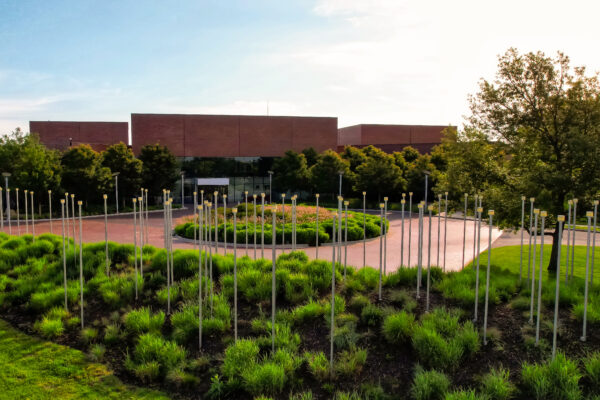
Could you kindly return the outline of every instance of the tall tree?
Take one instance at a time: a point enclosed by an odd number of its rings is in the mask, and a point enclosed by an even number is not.
[[[329,149],[320,154],[316,163],[310,170],[310,180],[312,188],[317,192],[324,195],[331,194],[333,199],[335,199],[338,193],[339,183],[339,173],[341,172],[345,175],[347,175],[349,171],[349,164],[347,160],[342,159],[338,153]]]
[[[306,158],[304,154],[290,150],[286,152],[284,156],[275,160],[273,166],[274,175],[273,180],[274,189],[280,192],[295,191],[304,190],[308,188],[308,170]]]
[[[394,156],[386,153],[379,149],[373,146],[367,146],[362,150],[367,156],[367,161],[356,168],[357,184],[357,188],[363,188],[372,199],[375,193],[379,201],[382,196],[396,197],[397,193],[400,192],[406,188],[406,181],[402,175],[402,170],[396,165]]]
[[[470,128],[480,131],[488,143],[496,142],[507,154],[492,167],[501,172],[489,175],[497,182],[487,182],[489,188],[484,195],[493,206],[494,202],[503,207],[496,213],[510,216],[506,222],[516,227],[520,224],[520,195],[536,196],[536,207],[549,211],[549,227],[558,214],[564,214],[566,198],[573,196],[582,199],[585,208],[600,189],[600,179],[597,173],[600,163],[600,88],[597,75],[587,76],[584,67],[570,68],[569,58],[561,53],[551,58],[540,52],[523,54],[512,48],[499,57],[498,70],[494,81],[481,80],[477,94],[470,98],[471,115],[469,119]],[[555,270],[558,245],[557,240],[558,231],[554,229],[553,244],[548,270]],[[481,139],[474,143],[480,147]]]
[[[96,152],[88,145],[83,144],[81,145],[72,147],[63,154],[61,161],[63,167],[62,176],[63,189],[74,194],[79,198],[84,200],[86,204],[93,203],[98,203],[102,201],[102,195],[112,188],[112,175],[110,169],[102,165],[102,158],[100,154]]]
[[[175,156],[171,153],[167,147],[157,144],[152,145],[146,145],[142,147],[138,159],[143,162],[142,169],[142,184],[144,188],[148,188],[150,198],[151,195],[155,199],[162,198],[162,189],[173,190],[179,177],[179,165]]]
[[[141,160],[136,159],[131,149],[121,142],[108,147],[102,154],[102,165],[110,169],[112,173],[118,172],[119,190],[122,195],[121,197],[124,202],[140,192],[142,168],[143,164]]]

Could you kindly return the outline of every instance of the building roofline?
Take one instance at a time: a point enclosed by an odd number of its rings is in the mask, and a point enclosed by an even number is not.
[[[308,118],[315,119],[313,118],[332,119],[338,119],[338,117],[324,116],[308,116],[286,115],[270,115],[248,114],[211,114],[177,113],[131,113],[131,116],[138,115],[146,116],[150,115],[171,116],[192,116],[215,117],[264,117],[271,118],[269,117],[278,118]]]

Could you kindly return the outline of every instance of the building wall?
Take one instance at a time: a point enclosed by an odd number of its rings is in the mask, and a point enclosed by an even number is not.
[[[90,144],[94,150],[101,151],[111,145],[121,142],[128,144],[128,122],[79,122],[57,121],[30,121],[29,126],[30,132],[39,134],[40,141],[49,148],[63,150],[68,149],[71,139],[73,145],[84,144]]]
[[[392,125],[362,124],[338,129],[338,150],[342,150],[345,145],[351,145],[362,148],[369,145],[373,145],[389,153],[402,150],[404,147],[411,146],[423,153],[430,152],[433,147],[441,142],[442,136],[442,131],[448,126],[416,125]]]
[[[325,117],[252,116],[222,115],[143,114],[131,114],[133,152],[137,154],[144,145],[157,143],[167,146],[177,157],[251,157],[255,156],[270,157],[282,156],[287,150],[300,151],[308,147],[312,147],[319,152],[337,148],[337,118]]]

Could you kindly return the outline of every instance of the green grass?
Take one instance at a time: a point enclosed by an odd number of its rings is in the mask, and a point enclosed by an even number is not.
[[[77,399],[81,398],[92,399],[169,399],[165,395],[155,391],[127,386],[117,379],[104,365],[88,362],[82,352],[63,346],[43,341],[28,336],[11,327],[8,323],[0,320],[0,388],[0,399]]]

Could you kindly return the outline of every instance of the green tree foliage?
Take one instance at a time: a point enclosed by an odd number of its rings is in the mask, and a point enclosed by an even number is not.
[[[307,167],[309,168],[316,163],[318,158],[318,154],[316,150],[312,147],[310,147],[303,150],[302,151],[302,155],[303,153],[305,157],[307,162]]]
[[[377,194],[378,199],[384,195],[403,191],[406,187],[406,181],[402,175],[402,170],[395,164],[395,157],[373,146],[366,146],[363,150],[367,157],[367,161],[356,168],[357,189],[362,188],[367,191],[367,195],[373,198],[373,194]]]
[[[162,195],[162,189],[172,190],[179,177],[179,165],[175,157],[167,147],[157,144],[153,145],[147,145],[142,147],[138,159],[143,162],[142,173],[142,186],[147,189],[155,198]]]
[[[110,169],[102,165],[102,158],[100,154],[96,152],[88,145],[83,144],[81,145],[72,147],[63,154],[61,162],[63,167],[62,174],[62,185],[64,190],[76,194],[77,198],[85,200],[86,204],[89,202],[96,202],[100,201],[102,195],[112,188],[112,175]]]
[[[553,59],[540,52],[523,54],[511,48],[499,58],[497,75],[493,81],[482,80],[477,94],[470,98],[471,115],[468,129],[448,146],[451,155],[446,180],[451,181],[458,173],[465,174],[464,180],[481,180],[478,184],[483,189],[486,208],[495,208],[504,225],[520,226],[521,195],[536,197],[536,206],[549,212],[548,226],[560,214],[565,214],[565,200],[573,195],[582,200],[581,208],[589,207],[592,197],[596,195],[600,187],[597,171],[600,166],[600,89],[597,76],[587,76],[583,67],[571,69],[568,57],[559,52]],[[555,269],[558,246],[553,244],[549,269]],[[459,165],[458,154],[464,162],[481,168],[469,168]],[[496,156],[485,161],[478,149],[489,156],[496,152]],[[553,243],[557,242],[556,230]]]
[[[302,153],[298,153],[292,150],[288,150],[284,156],[276,160],[273,165],[274,174],[273,181],[274,189],[281,192],[304,190],[308,188],[308,176],[309,178],[306,156]]]
[[[118,172],[119,187],[119,191],[122,196],[123,201],[131,198],[139,193],[141,181],[142,167],[142,161],[136,159],[131,149],[127,147],[124,143],[120,143],[110,146],[102,153],[102,165],[110,169],[112,173]]]
[[[0,168],[1,172],[8,172],[12,174],[9,185],[13,188],[17,187],[23,189],[32,190],[36,193],[40,194],[45,193],[49,190],[58,191],[61,181],[61,170],[60,157],[57,151],[47,149],[44,145],[40,144],[39,137],[35,134],[26,134],[17,128],[12,134],[0,138]]]
[[[334,199],[337,194],[339,186],[339,176],[340,170],[344,175],[348,175],[349,169],[349,163],[345,160],[336,152],[332,150],[327,150],[319,155],[317,162],[310,170],[310,180],[312,188],[318,193],[326,195],[330,193]]]

